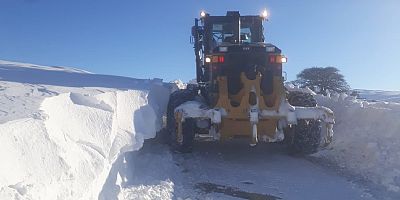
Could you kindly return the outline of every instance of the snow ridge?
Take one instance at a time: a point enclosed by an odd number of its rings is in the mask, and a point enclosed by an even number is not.
[[[75,73],[79,73],[92,74],[89,72],[81,69],[69,67],[55,66],[45,66],[33,64],[25,63],[0,60],[0,66],[4,67],[3,68],[7,67],[11,67],[26,68],[43,70],[56,71],[71,72]]]
[[[148,104],[148,91],[131,90],[110,92],[92,96],[86,96],[75,93],[66,93],[53,97],[46,98],[41,105],[41,109],[46,116],[44,120],[28,118],[8,122],[0,125],[0,140],[5,144],[0,146],[0,157],[8,161],[0,166],[0,199],[97,199],[100,192],[113,164],[121,154],[127,151],[138,150],[142,145],[144,140],[155,136],[158,127],[162,127],[157,119],[160,115]],[[144,122],[147,126],[141,126]]]

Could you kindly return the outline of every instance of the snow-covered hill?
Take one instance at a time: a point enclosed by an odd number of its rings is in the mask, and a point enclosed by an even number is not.
[[[396,103],[370,103],[340,95],[329,97],[318,96],[319,104],[332,108],[336,114],[335,141],[328,149],[310,157],[291,157],[278,145],[259,145],[255,150],[242,143],[197,143],[195,153],[187,155],[171,153],[166,145],[146,139],[152,138],[161,127],[163,115],[171,88],[159,79],[148,80],[88,73],[82,70],[65,67],[53,67],[4,61],[0,61],[0,199],[121,199],[234,199],[238,198],[283,199],[400,199],[399,133],[400,105]]]
[[[358,92],[361,99],[364,99],[368,101],[376,101],[395,102],[400,103],[400,91],[391,91],[373,90],[365,90],[357,89],[359,90],[354,90]]]

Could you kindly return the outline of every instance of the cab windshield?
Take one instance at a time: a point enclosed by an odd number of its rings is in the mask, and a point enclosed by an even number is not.
[[[214,23],[212,26],[212,30],[213,42],[217,44],[218,45],[224,42],[234,43],[234,37],[235,35],[232,23]]]
[[[264,42],[263,36],[263,32],[262,21],[260,18],[250,17],[241,17],[240,36],[242,44],[243,43],[251,43]]]
[[[241,17],[239,37],[236,37],[235,29],[234,25],[238,23],[228,22],[215,22],[211,24],[212,39],[213,47],[218,46],[224,43],[238,43],[237,38],[240,38],[240,43],[250,43],[263,42],[263,36],[262,31],[263,33],[262,23],[261,19],[253,17]]]

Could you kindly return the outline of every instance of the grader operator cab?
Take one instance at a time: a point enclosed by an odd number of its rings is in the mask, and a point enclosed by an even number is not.
[[[180,152],[188,152],[192,151],[194,140],[228,140],[234,138],[246,138],[253,147],[258,141],[270,142],[284,141],[292,152],[305,153],[312,153],[317,151],[319,147],[330,142],[333,135],[332,127],[334,122],[332,111],[328,108],[317,106],[316,102],[311,94],[298,91],[291,91],[285,88],[282,73],[282,65],[288,60],[277,46],[265,42],[263,23],[266,19],[268,13],[252,16],[242,16],[236,11],[228,11],[226,16],[211,16],[207,13],[202,12],[192,28],[192,32],[195,55],[197,84],[188,85],[186,89],[178,90],[171,94],[167,111],[167,126],[173,147]]]

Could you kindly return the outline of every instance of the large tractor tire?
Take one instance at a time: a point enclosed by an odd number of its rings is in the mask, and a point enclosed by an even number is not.
[[[177,107],[185,102],[194,100],[197,95],[197,91],[192,90],[188,89],[184,89],[182,90],[178,90],[172,93],[169,100],[167,110],[167,127],[169,135],[169,142],[171,147],[173,151],[184,153],[188,153],[192,151],[193,147],[193,142],[195,134],[195,120],[191,118],[187,118],[182,124],[182,139],[179,141],[177,132],[178,128],[178,124],[176,121],[174,112]]]
[[[289,127],[285,132],[285,140],[288,145],[289,151],[292,154],[311,154],[317,152],[320,146],[321,140],[321,120],[298,120],[297,125],[293,125],[290,129]],[[294,106],[309,107],[314,107],[318,104],[311,94],[299,92],[290,92],[287,97],[290,104]]]
[[[289,92],[287,96],[288,102],[293,106],[312,107],[316,107],[317,105],[317,103],[314,97],[310,94],[297,91],[292,91],[294,92]]]

